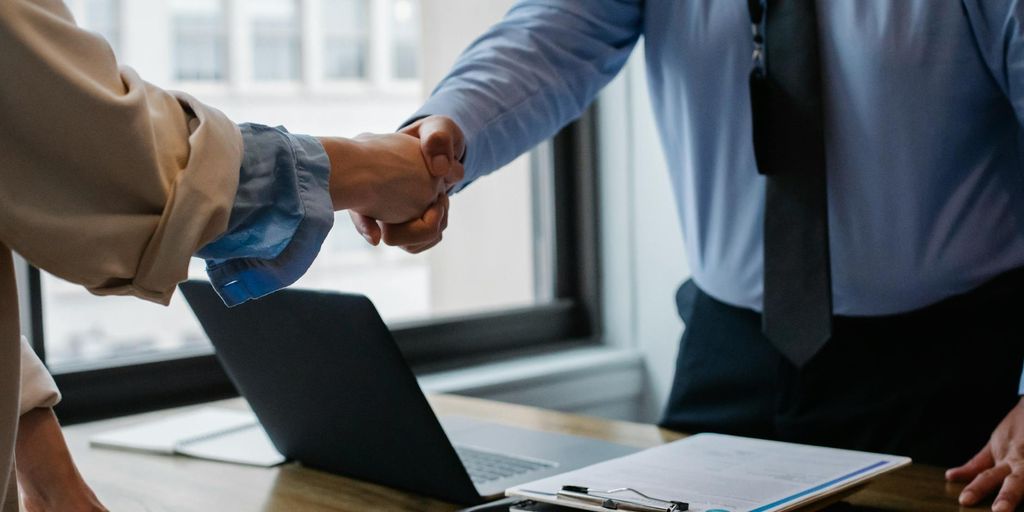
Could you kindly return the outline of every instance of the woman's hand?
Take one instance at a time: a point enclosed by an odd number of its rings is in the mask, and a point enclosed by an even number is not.
[[[419,140],[409,135],[395,133],[382,135],[364,134],[353,139],[327,138],[320,139],[331,163],[330,191],[336,210],[346,209],[385,223],[400,223],[420,218],[429,207],[445,194],[447,187],[444,176],[433,176],[428,169],[420,150]]]
[[[16,452],[17,478],[22,491],[23,504],[25,512],[91,512],[107,510],[84,481],[73,462],[56,417],[50,409],[37,408],[21,416],[17,435]]]

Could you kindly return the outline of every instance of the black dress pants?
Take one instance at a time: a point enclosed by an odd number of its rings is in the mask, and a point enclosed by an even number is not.
[[[661,425],[691,434],[705,431],[910,456],[917,462],[946,466],[961,465],[984,446],[996,425],[1016,405],[1024,356],[1024,268],[1001,275],[973,291],[906,314],[878,317],[836,317],[831,340],[804,368],[795,367],[762,335],[760,314],[725,304],[702,292],[692,281],[685,282],[677,294],[678,309],[686,327],[680,346],[675,378]]]

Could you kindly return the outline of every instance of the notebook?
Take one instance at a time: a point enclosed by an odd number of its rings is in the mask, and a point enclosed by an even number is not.
[[[275,448],[252,412],[215,408],[204,408],[99,434],[90,439],[91,446],[171,455],[176,454],[211,460],[256,466],[269,467],[282,463],[286,460]]]
[[[910,458],[896,456],[786,443],[715,434],[700,434],[671,443],[511,488],[505,494],[576,509],[607,512],[610,504],[617,502],[642,510],[686,510],[702,512],[779,512],[791,510],[863,483],[879,475],[910,463]],[[680,503],[674,509],[671,502]]]

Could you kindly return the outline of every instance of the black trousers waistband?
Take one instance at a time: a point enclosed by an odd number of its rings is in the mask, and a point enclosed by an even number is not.
[[[691,282],[682,285],[676,299],[686,327],[680,348],[675,379],[662,424],[686,432],[713,431],[823,445],[910,455],[921,462],[957,465],[982,447],[995,426],[1016,403],[1024,356],[1024,268],[1004,274],[972,291],[905,314],[874,317],[836,317],[833,338],[804,368],[793,367],[760,332],[760,314],[716,301]]]
[[[1018,268],[1003,273],[989,280],[980,286],[968,292],[952,296],[930,305],[900,314],[862,317],[836,315],[835,319],[840,327],[869,328],[878,327],[887,329],[903,325],[914,326],[926,323],[946,324],[959,322],[963,318],[977,318],[988,316],[1009,314],[1015,310],[1020,311],[1024,303],[1024,268]]]

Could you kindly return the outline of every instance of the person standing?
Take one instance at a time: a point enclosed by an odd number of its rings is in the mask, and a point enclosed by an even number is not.
[[[419,137],[427,162],[465,162],[466,176],[458,191],[549,137],[580,114],[622,67],[642,34],[653,106],[675,193],[692,280],[680,287],[676,302],[686,325],[663,425],[692,432],[706,430],[910,455],[920,462],[960,466],[947,472],[947,478],[972,481],[960,495],[961,504],[974,504],[999,490],[992,510],[1012,511],[1024,495],[1023,326],[1016,319],[1024,301],[1024,193],[1021,134],[1024,117],[1024,4],[1012,0],[902,1],[726,0],[519,0],[503,19],[467,49],[403,132]],[[373,218],[353,213],[357,228],[369,239],[417,251],[439,241],[442,230],[374,223]]]
[[[206,259],[212,284],[229,306],[257,298],[294,282],[311,264],[333,223],[333,210],[350,209],[392,222],[439,226],[447,204],[446,187],[461,178],[461,166],[432,177],[413,137],[399,134],[361,136],[353,139],[296,135],[279,128],[250,124],[236,125],[220,112],[183,93],[165,91],[142,80],[131,68],[119,68],[109,45],[98,36],[78,28],[60,0],[6,0],[0,3],[0,68],[6,72],[0,83],[0,510],[19,510],[19,483],[28,512],[104,509],[75,467],[51,408],[60,398],[53,381],[19,331],[12,250],[36,266],[100,295],[130,295],[166,305],[177,283],[185,279],[192,255]]]

